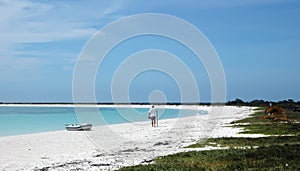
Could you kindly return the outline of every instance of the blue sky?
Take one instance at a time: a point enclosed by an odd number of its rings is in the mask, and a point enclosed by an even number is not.
[[[291,98],[298,101],[300,97],[299,89],[300,85],[300,21],[300,2],[296,0],[246,0],[242,1],[234,0],[190,1],[169,0],[163,1],[140,1],[136,0],[116,1],[79,1],[75,0],[57,1],[21,1],[0,0],[0,101],[5,102],[72,102],[72,81],[75,64],[79,54],[86,43],[93,34],[106,25],[120,18],[141,13],[159,13],[171,15],[181,18],[194,25],[204,33],[216,50],[223,65],[226,77],[227,89],[227,100],[238,98],[249,101],[254,99],[279,100]],[[112,51],[99,69],[97,77],[95,81],[97,102],[111,102],[111,81],[115,70],[126,57],[140,50],[149,49],[159,49],[172,52],[178,56],[189,66],[197,81],[202,102],[210,101],[210,83],[206,71],[201,62],[194,60],[193,54],[177,42],[157,36],[142,36],[121,44]],[[151,92],[160,92],[157,98],[164,98],[168,101],[180,101],[180,93],[175,81],[166,74],[155,71],[148,71],[138,75],[132,82],[129,89],[131,101],[149,101]],[[149,82],[154,76],[158,80],[154,83]]]

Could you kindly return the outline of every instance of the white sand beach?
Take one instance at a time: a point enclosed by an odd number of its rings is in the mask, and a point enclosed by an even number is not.
[[[196,142],[201,139],[212,137],[225,137],[248,136],[237,133],[241,131],[239,128],[227,127],[229,123],[235,120],[247,117],[252,113],[254,108],[249,107],[215,106],[158,106],[166,108],[180,108],[206,110],[209,114],[196,116],[162,120],[159,121],[159,127],[152,128],[150,122],[142,122],[94,127],[92,131],[80,132],[60,131],[34,134],[0,137],[0,170],[31,170],[38,169],[61,170],[79,169],[88,170],[114,170],[124,166],[134,165],[142,163],[149,163],[156,157],[175,153],[185,151],[183,147]],[[112,106],[116,108],[121,106]]]

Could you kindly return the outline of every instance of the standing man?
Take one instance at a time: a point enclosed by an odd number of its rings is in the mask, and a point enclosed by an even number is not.
[[[156,112],[157,112],[154,106],[154,105],[151,106],[153,107],[149,109],[148,114],[148,118],[152,120],[151,121],[152,127],[155,127],[156,123]]]

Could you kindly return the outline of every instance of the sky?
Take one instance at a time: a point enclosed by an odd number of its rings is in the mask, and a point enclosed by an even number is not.
[[[128,16],[145,13],[158,13],[178,17],[193,25],[204,34],[216,51],[223,67],[226,83],[226,100],[233,100],[238,98],[248,101],[259,99],[275,101],[289,99],[300,100],[299,88],[300,84],[300,2],[296,0],[213,0],[209,1],[195,0],[182,1],[178,0],[150,1],[129,0],[119,1],[89,0],[85,1],[73,0],[58,1],[36,0],[21,0],[17,1],[5,0],[0,0],[0,102],[73,102],[72,90],[75,67],[80,53],[94,34],[104,27],[117,20]],[[97,102],[116,102],[112,96],[118,97],[118,91],[112,92],[113,79],[114,75],[121,65],[133,55],[146,50],[155,49],[175,55],[188,67],[195,79],[197,85],[200,102],[211,102],[212,91],[210,77],[205,67],[190,50],[179,42],[168,38],[156,35],[144,35],[135,37],[119,44],[108,54],[98,69],[95,79],[95,96]],[[121,82],[115,87],[121,89],[126,85],[130,102],[147,102],[152,101],[181,102],[183,94],[180,90],[181,83],[189,87],[189,83],[182,81],[180,74],[182,70],[178,69],[178,75],[173,75],[157,70],[148,70],[138,73],[130,81],[130,85]],[[162,59],[160,62],[171,68],[167,61]],[[135,65],[142,65],[143,61],[141,61]],[[186,94],[193,93],[192,89]],[[145,58],[145,63],[149,60]]]

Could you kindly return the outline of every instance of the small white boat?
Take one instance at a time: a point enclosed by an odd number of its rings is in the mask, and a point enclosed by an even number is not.
[[[91,130],[92,126],[92,124],[88,123],[84,123],[86,124],[66,124],[65,127],[67,131],[87,131]]]

